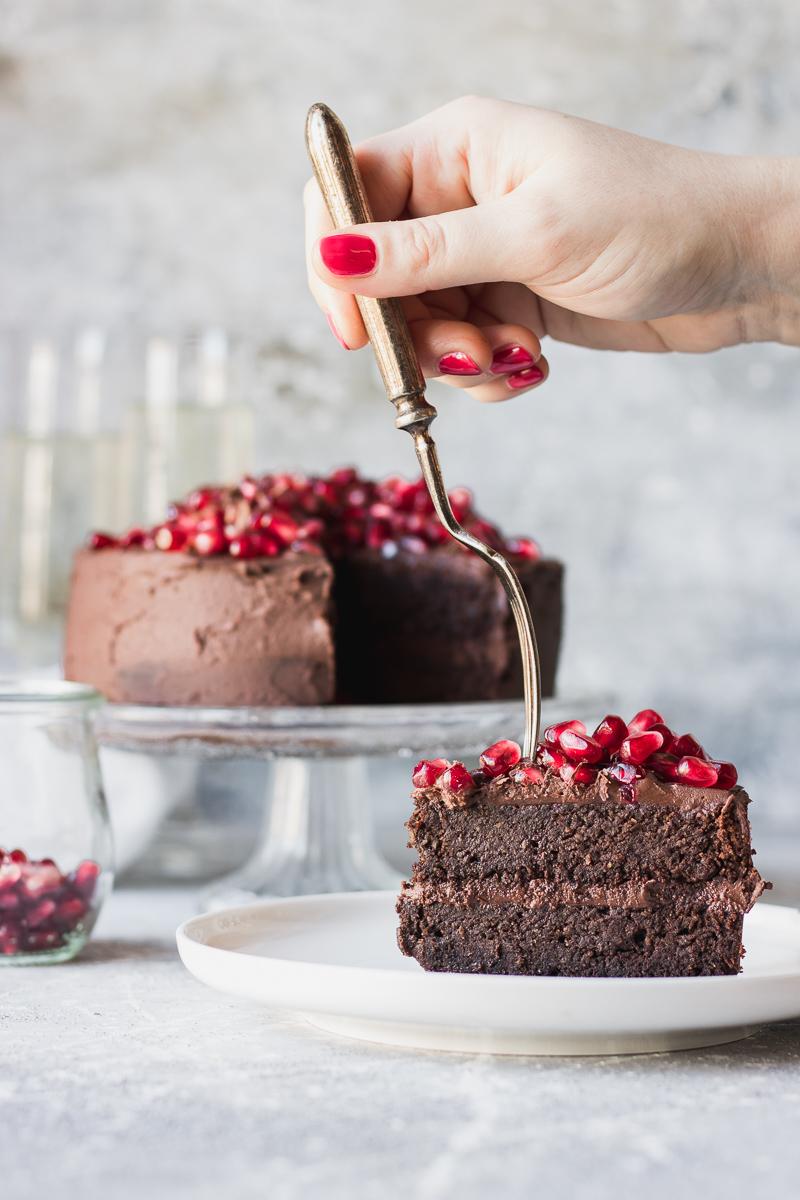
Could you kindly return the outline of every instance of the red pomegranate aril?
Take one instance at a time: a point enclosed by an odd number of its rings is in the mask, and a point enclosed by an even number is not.
[[[515,537],[506,540],[506,548],[509,554],[518,558],[528,561],[536,561],[541,558],[541,550],[539,546],[533,539],[525,537]]]
[[[191,536],[191,546],[198,555],[205,557],[223,553],[228,548],[228,542],[223,529],[211,528],[213,529],[199,529]]]
[[[643,709],[636,714],[627,725],[627,729],[630,734],[636,734],[648,731],[654,724],[665,724],[663,717],[656,710],[648,709]]]
[[[306,540],[316,542],[320,542],[324,536],[325,528],[323,522],[318,519],[311,519],[300,524],[297,529],[297,540],[302,541]]]
[[[594,739],[609,755],[615,753],[619,748],[627,735],[627,726],[625,722],[620,716],[608,713],[598,725],[593,734]]]
[[[537,753],[537,757],[540,764],[547,768],[557,770],[567,763],[566,757],[560,750],[553,747],[546,746],[540,748]]]
[[[90,534],[88,545],[91,550],[100,550],[114,547],[118,544],[116,538],[109,534],[101,531],[96,531]]]
[[[8,914],[18,912],[22,906],[22,901],[20,897],[13,888],[11,888],[0,891],[0,912]]]
[[[58,927],[68,931],[72,931],[88,912],[85,901],[77,897],[70,897],[61,901],[55,909],[54,922]]]
[[[619,756],[622,761],[639,765],[644,764],[651,754],[662,749],[663,745],[663,735],[658,732],[647,731],[635,734],[626,738],[620,747]]]
[[[219,493],[217,489],[210,487],[201,487],[191,492],[186,502],[187,507],[195,511],[198,511],[216,502],[219,498]]]
[[[147,536],[146,531],[140,528],[132,528],[125,533],[119,540],[119,545],[124,549],[143,546]]]
[[[655,752],[647,761],[647,767],[661,778],[670,781],[677,781],[679,778],[677,768],[679,759],[671,753]]]
[[[412,774],[413,787],[422,788],[433,786],[449,765],[447,760],[439,758],[431,760],[421,760],[416,766]]]
[[[22,875],[19,886],[22,894],[28,898],[34,900],[57,891],[62,884],[63,878],[59,869],[55,866],[29,862],[22,870]]]
[[[581,763],[595,763],[604,757],[603,747],[591,737],[572,729],[566,728],[559,735],[559,747],[570,761]]]
[[[358,473],[356,469],[352,467],[346,467],[337,469],[331,472],[328,477],[328,482],[336,487],[346,487],[354,483],[358,480]]]
[[[181,552],[185,547],[188,540],[188,532],[174,524],[168,523],[159,526],[154,530],[153,537],[156,548],[165,552]]]
[[[34,929],[48,922],[56,910],[56,905],[54,901],[50,899],[42,899],[38,903],[27,910],[25,919],[29,928]]]
[[[231,538],[228,548],[229,555],[238,559],[251,559],[262,555],[262,551],[255,535],[247,534],[242,534]]]
[[[298,535],[298,524],[284,513],[274,512],[265,512],[256,515],[251,523],[251,527],[259,533],[267,534],[285,546],[289,545]]]
[[[585,785],[590,784],[596,780],[598,773],[598,767],[585,763],[580,763],[573,768],[572,781],[578,784]]]
[[[724,789],[730,789],[736,786],[738,779],[738,771],[732,762],[709,760],[709,762],[717,771],[717,780],[716,787]]]
[[[41,952],[57,948],[62,942],[62,934],[56,931],[50,930],[37,930],[28,932],[25,941],[25,948],[29,951]]]
[[[475,788],[475,783],[471,774],[461,762],[455,762],[444,771],[440,778],[442,786],[451,791],[458,793],[465,793]]]
[[[641,769],[631,763],[617,762],[605,770],[608,776],[621,784],[628,785],[634,784],[636,780],[641,777]]]
[[[83,860],[69,877],[75,887],[86,899],[90,900],[94,892],[100,872],[99,864],[91,860]]]
[[[22,874],[22,864],[11,860],[8,858],[0,864],[0,894],[15,887],[21,878]]]
[[[470,512],[472,505],[472,495],[468,488],[461,487],[452,489],[448,494],[450,502],[456,521],[463,523],[467,518]]]
[[[20,950],[21,936],[21,930],[19,924],[15,921],[6,920],[0,924],[0,953],[7,955],[11,955],[16,953]]]
[[[28,863],[28,856],[24,851],[18,848],[16,848],[9,851],[7,855],[11,862],[18,863]]]
[[[718,771],[711,763],[694,756],[684,756],[679,761],[677,770],[680,781],[702,788],[710,788],[716,786],[718,779]]]
[[[423,554],[427,552],[428,547],[425,541],[419,537],[406,535],[399,539],[398,544],[401,550],[414,554]]]
[[[544,774],[539,767],[532,765],[518,765],[511,777],[514,782],[537,784],[542,782],[544,778]]]
[[[366,531],[365,539],[367,547],[373,549],[380,549],[387,542],[391,540],[391,529],[388,522],[379,521],[370,524]]]
[[[674,734],[665,723],[656,723],[649,728],[648,732],[657,732],[661,734],[663,739],[662,749],[666,753],[671,753],[675,738]]]
[[[246,499],[251,500],[255,498],[259,490],[259,485],[257,481],[250,476],[244,476],[238,485],[241,495]]]
[[[680,757],[697,757],[703,759],[707,757],[706,753],[700,743],[690,734],[684,734],[674,740],[671,750],[671,752]]]
[[[486,775],[493,778],[506,774],[521,760],[521,748],[516,742],[506,739],[501,739],[483,751],[479,759],[481,767]]]
[[[569,720],[556,723],[546,728],[543,733],[543,738],[545,743],[550,746],[555,746],[559,745],[560,734],[566,730],[572,730],[582,735],[586,735],[586,728],[583,722],[576,720]]]

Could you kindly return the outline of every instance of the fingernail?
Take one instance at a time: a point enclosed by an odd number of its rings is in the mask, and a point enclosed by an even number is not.
[[[332,317],[329,313],[325,313],[327,322],[331,331],[341,346],[346,350],[350,350],[350,348],[345,341],[339,332]]]
[[[507,385],[512,389],[521,389],[529,387],[543,380],[544,376],[544,372],[537,366],[533,366],[529,368],[507,376],[506,381]]]
[[[530,352],[522,346],[517,344],[511,344],[494,350],[490,369],[493,374],[502,374],[517,371],[533,366],[534,359]]]
[[[475,361],[464,352],[456,351],[447,354],[440,358],[438,365],[439,374],[446,374],[458,376],[473,376],[482,374],[481,369]]]
[[[321,238],[319,245],[321,259],[328,270],[339,276],[360,276],[370,274],[375,268],[377,261],[377,247],[371,238],[359,234],[340,233]]]

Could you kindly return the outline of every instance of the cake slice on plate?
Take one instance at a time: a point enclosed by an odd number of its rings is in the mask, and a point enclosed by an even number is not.
[[[400,949],[428,970],[502,974],[593,976],[681,976],[735,974],[741,969],[743,918],[766,886],[753,866],[746,796],[732,764],[711,759],[691,735],[675,736],[655,710],[643,710],[629,723],[609,714],[591,735],[580,721],[566,721],[546,729],[532,761],[521,760],[518,744],[502,740],[483,752],[477,772],[441,759],[423,761],[415,767],[410,842],[420,855],[398,901]]]

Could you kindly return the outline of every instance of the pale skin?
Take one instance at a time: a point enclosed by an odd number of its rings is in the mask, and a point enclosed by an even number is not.
[[[355,149],[377,221],[341,232],[348,238],[326,242],[333,230],[315,182],[305,192],[309,287],[343,346],[359,349],[368,341],[353,295],[403,298],[423,371],[488,402],[503,400],[544,383],[550,370],[541,345],[545,338],[606,350],[707,352],[742,342],[773,341],[800,346],[800,159],[721,155],[683,149],[558,113],[468,96],[402,128],[365,141]]]

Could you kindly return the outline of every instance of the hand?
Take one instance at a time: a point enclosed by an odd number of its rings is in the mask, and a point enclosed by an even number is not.
[[[540,348],[543,336],[599,349],[706,351],[748,340],[800,341],[800,270],[795,274],[800,238],[800,181],[794,160],[745,158],[689,151],[564,115],[493,100],[466,97],[398,130],[372,139],[355,150],[377,221],[335,234],[314,181],[306,189],[307,250],[310,288],[343,346],[356,350],[368,340],[353,296],[402,296],[423,370],[490,402],[544,382],[549,368]]]

